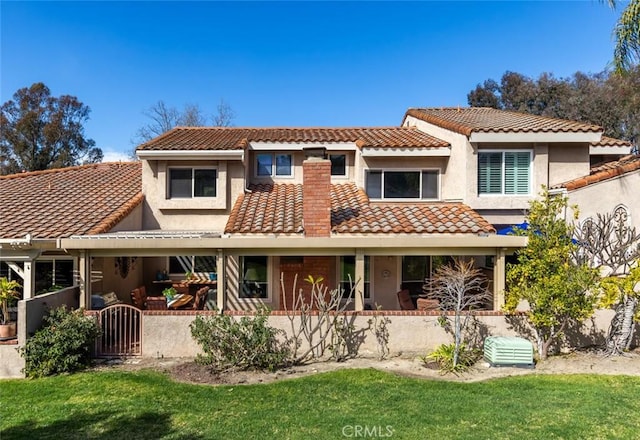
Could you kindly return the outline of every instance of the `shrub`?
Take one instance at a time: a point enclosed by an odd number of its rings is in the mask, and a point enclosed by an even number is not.
[[[51,310],[44,320],[44,326],[28,339],[25,345],[19,349],[21,355],[25,360],[24,374],[28,377],[40,377],[71,372],[83,369],[90,365],[91,359],[91,350],[95,340],[100,334],[100,329],[94,318],[84,316],[83,309],[67,310],[64,306]]]
[[[479,353],[478,350],[468,349],[463,343],[460,347],[458,355],[457,363],[454,364],[454,357],[456,349],[455,344],[441,344],[431,353],[421,358],[422,361],[426,363],[433,361],[439,365],[441,373],[453,373],[464,372],[476,362],[479,357]]]
[[[243,317],[238,321],[227,315],[216,315],[205,318],[201,316],[197,316],[190,326],[192,337],[201,346],[203,353],[197,356],[196,361],[202,364],[212,366],[215,370],[236,369],[266,369],[272,371],[287,365],[291,363],[293,354],[290,341],[284,336],[284,331],[269,326],[267,321],[270,312],[265,308],[261,308],[254,317]]]

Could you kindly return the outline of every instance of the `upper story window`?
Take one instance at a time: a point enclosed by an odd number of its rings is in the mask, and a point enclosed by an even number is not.
[[[169,186],[169,198],[183,198],[206,197],[216,197],[217,193],[217,170],[206,168],[170,168],[168,173],[169,177],[168,188]]]
[[[346,154],[329,154],[329,158],[331,162],[331,175],[336,176],[347,177],[347,163]]]
[[[365,184],[367,195],[372,199],[438,199],[439,189],[438,170],[397,171],[379,170],[367,170],[365,177]]]
[[[256,175],[259,177],[289,177],[293,176],[292,155],[290,154],[268,153],[260,153],[256,155]]]
[[[530,195],[531,161],[531,151],[500,151],[502,152],[491,151],[491,152],[478,152],[478,194]]]

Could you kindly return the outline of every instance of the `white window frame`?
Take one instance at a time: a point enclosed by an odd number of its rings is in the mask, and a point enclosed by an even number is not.
[[[168,166],[166,174],[166,198],[169,200],[214,200],[218,198],[220,193],[220,173],[217,166]],[[212,197],[199,196],[195,196],[195,178],[194,174],[195,170],[215,170],[216,174],[216,181],[215,186],[216,192],[216,196]],[[171,170],[179,170],[191,169],[191,197],[173,197],[171,194]]]
[[[476,177],[477,193],[478,197],[501,197],[505,196],[510,197],[526,197],[532,195],[534,168],[534,153],[533,149],[483,149],[478,151],[476,164],[477,166]],[[505,153],[529,153],[529,168],[528,193],[506,193],[505,190],[506,171],[505,158]],[[486,153],[501,153],[501,193],[488,193],[480,192],[479,180],[480,166],[480,155]]]
[[[332,153],[328,153],[328,158],[330,161],[332,156],[344,156],[345,158],[345,170],[344,174],[331,174],[331,177],[334,178],[340,179],[344,178],[348,178],[349,172],[349,158],[348,160],[349,155],[345,153],[338,152],[334,152]]]
[[[294,178],[294,155],[290,153],[280,152],[267,152],[259,151],[255,153],[254,164],[254,177],[259,178]],[[290,174],[277,174],[277,169],[276,156],[280,156],[279,155],[290,156]],[[258,156],[265,156],[270,155],[272,160],[271,161],[271,171],[269,175],[262,175],[258,174],[259,167],[258,162]]]
[[[417,202],[420,201],[424,202],[433,201],[439,201],[441,198],[441,173],[439,168],[414,168],[416,169],[395,168],[383,169],[377,168],[363,170],[365,174],[363,179],[365,192],[371,200],[403,201],[413,201]],[[417,198],[385,198],[384,191],[385,180],[384,176],[386,172],[417,172],[420,176],[420,181],[419,188],[421,195]],[[430,172],[431,170],[437,173],[437,194],[436,198],[422,198],[422,182],[423,172]],[[372,198],[367,192],[367,174],[370,172],[382,172],[381,185],[381,198]]]

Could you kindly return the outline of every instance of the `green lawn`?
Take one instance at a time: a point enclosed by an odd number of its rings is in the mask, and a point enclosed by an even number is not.
[[[0,380],[0,439],[154,439],[328,439],[351,438],[436,439],[599,439],[639,438],[640,432],[640,378],[623,376],[567,375],[530,375],[469,384],[404,378],[371,370],[344,370],[265,385],[215,387],[175,383],[165,376],[154,372],[96,372],[34,380]]]

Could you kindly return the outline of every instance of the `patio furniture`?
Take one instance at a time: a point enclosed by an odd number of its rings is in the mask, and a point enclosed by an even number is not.
[[[196,310],[203,310],[208,293],[210,289],[209,286],[204,286],[197,290],[195,296],[195,300],[193,304],[193,309]]]
[[[193,295],[186,293],[178,293],[170,300],[166,302],[166,308],[174,310],[182,308],[186,309],[188,307],[184,307],[190,305],[194,299]]]
[[[136,307],[142,310],[146,309],[147,305],[147,295],[145,286],[140,286],[140,287],[133,289],[130,294],[131,294],[132,304]]]
[[[401,311],[402,310],[415,310],[416,308],[413,303],[409,290],[405,289],[402,290],[398,292],[397,291],[397,295]]]
[[[150,296],[148,297],[147,298],[147,310],[167,310],[167,301],[165,297],[163,296]]]
[[[418,298],[417,301],[417,309],[423,311],[439,310],[439,300],[435,299],[422,298]]]

